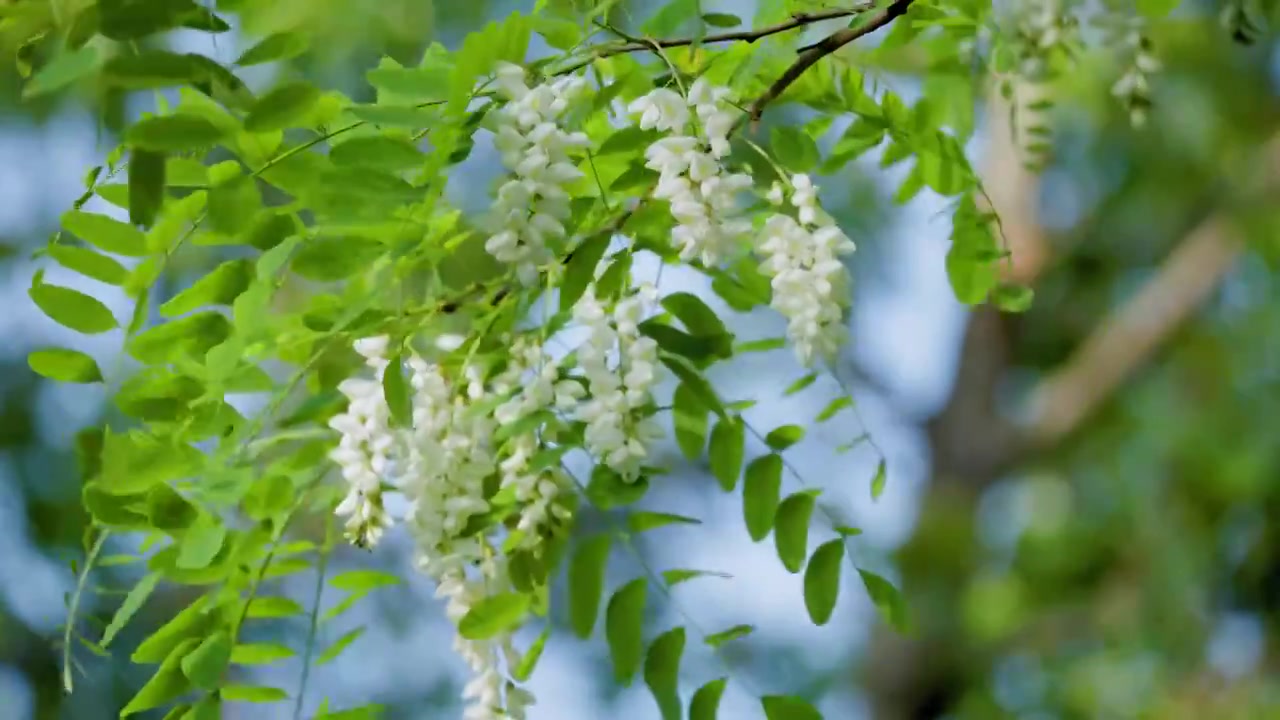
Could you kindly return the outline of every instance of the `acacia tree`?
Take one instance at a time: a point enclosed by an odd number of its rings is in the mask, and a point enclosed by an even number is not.
[[[1010,257],[998,218],[964,152],[974,101],[990,87],[1009,100],[1022,161],[1037,168],[1050,150],[1042,114],[1053,101],[1053,84],[1092,42],[1114,57],[1114,98],[1139,126],[1151,110],[1150,77],[1161,65],[1144,29],[1173,10],[1176,1],[1025,2],[995,9],[975,0],[767,3],[751,22],[683,0],[664,2],[638,26],[616,1],[546,0],[472,33],[453,51],[434,43],[413,68],[386,59],[366,74],[377,100],[363,104],[297,79],[252,93],[235,70],[295,57],[309,49],[305,33],[279,32],[259,39],[229,68],[204,55],[149,48],[145,41],[178,27],[220,34],[246,2],[219,3],[216,11],[189,1],[101,0],[97,3],[21,4],[36,61],[23,94],[33,97],[90,79],[124,91],[178,88],[176,98],[129,125],[43,252],[62,267],[125,290],[136,310],[123,320],[92,296],[33,277],[30,299],[54,321],[86,335],[122,330],[132,366],[113,386],[113,402],[132,422],[81,434],[85,507],[94,521],[65,631],[65,686],[71,690],[76,642],[106,649],[161,582],[197,586],[204,591],[132,653],[133,662],[158,666],[123,714],[173,704],[172,717],[217,717],[221,702],[286,702],[283,689],[234,683],[233,667],[269,663],[295,650],[240,641],[247,623],[308,612],[296,600],[262,593],[268,579],[324,567],[334,536],[318,544],[291,535],[290,524],[309,512],[338,515],[347,540],[372,552],[388,531],[412,535],[419,569],[436,580],[473,679],[465,690],[468,718],[520,718],[534,698],[522,686],[534,670],[551,625],[529,647],[515,647],[514,631],[552,611],[548,586],[565,572],[569,626],[586,639],[600,623],[619,683],[642,675],[665,719],[683,716],[678,667],[689,630],[679,626],[646,641],[641,622],[649,594],[714,572],[682,567],[627,582],[605,599],[603,566],[630,535],[697,518],[636,509],[622,525],[584,538],[573,533],[581,505],[616,509],[636,503],[666,472],[653,464],[653,448],[669,434],[690,459],[703,458],[726,493],[741,489],[745,529],[756,542],[772,534],[783,567],[804,576],[805,605],[814,624],[829,621],[846,566],[857,574],[891,626],[906,625],[906,604],[888,581],[854,564],[846,548],[858,530],[842,526],[809,488],[782,494],[786,450],[804,437],[806,427],[754,428],[705,376],[708,368],[746,353],[790,347],[807,371],[791,388],[802,389],[826,372],[845,339],[854,243],[821,206],[812,175],[828,173],[880,146],[886,164],[911,163],[895,198],[903,203],[926,189],[953,200],[947,273],[958,300],[1017,313],[1031,305],[1031,290],[1001,279]],[[912,105],[839,52],[872,34],[882,49],[918,44],[931,68],[962,69],[969,79],[961,98],[930,88]],[[148,573],[129,593],[101,637],[85,637],[76,615],[113,535],[140,534]],[[740,343],[706,300],[632,271],[644,261],[701,272],[730,312],[770,307],[788,321],[785,339]],[[464,214],[444,194],[451,172],[479,143],[493,145],[505,167],[484,213]],[[96,360],[72,347],[33,351],[31,369],[62,382],[103,382]],[[166,268],[180,252],[198,246],[228,246],[228,259],[176,294],[164,294]],[[357,569],[326,579],[352,604],[395,577]],[[760,698],[769,718],[819,717],[805,699],[779,695]],[[1234,1],[1222,16],[1231,33],[1246,38],[1263,17],[1260,7]],[[713,718],[729,676],[700,687],[689,701],[690,717]],[[762,126],[767,112],[789,103],[814,113],[803,126]],[[844,115],[853,121],[825,156],[813,139]],[[856,409],[848,393],[832,399],[815,423]],[[95,196],[121,208],[128,222],[82,209]],[[354,634],[321,651],[308,640],[303,663],[341,653]],[[243,415],[227,396],[259,393],[264,406]],[[736,627],[701,639],[717,646],[741,633]],[[878,496],[886,476],[883,457],[870,489]],[[748,458],[750,435],[767,450]],[[829,540],[809,542],[815,522]]]

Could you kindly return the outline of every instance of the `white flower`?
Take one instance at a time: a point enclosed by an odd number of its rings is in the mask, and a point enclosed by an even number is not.
[[[685,100],[676,92],[666,88],[659,88],[633,101],[627,108],[629,113],[641,115],[639,126],[643,130],[656,129],[662,131],[683,132],[689,120],[688,106]]]
[[[758,242],[758,249],[765,257],[760,270],[771,278],[772,307],[788,319],[788,334],[799,360],[808,367],[817,359],[833,357],[848,335],[842,313],[848,302],[848,275],[839,257],[855,250],[854,244],[817,205],[817,188],[806,175],[796,175],[790,180],[791,200],[800,218],[799,222],[787,215],[773,214],[766,220]]]
[[[515,265],[519,279],[526,284],[536,283],[538,276],[538,267],[551,261],[554,256],[548,245],[565,234],[564,222],[569,216],[569,198],[563,186],[582,176],[569,154],[590,144],[584,133],[566,131],[560,124],[561,116],[586,86],[579,76],[566,76],[533,88],[526,87],[524,70],[517,66],[502,63],[496,74],[499,91],[509,102],[493,114],[495,121],[495,144],[504,164],[514,175],[499,188],[488,218],[491,234],[485,245],[486,251],[502,262]]]

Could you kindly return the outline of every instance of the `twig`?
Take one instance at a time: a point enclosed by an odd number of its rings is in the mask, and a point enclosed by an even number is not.
[[[820,60],[855,40],[872,33],[886,26],[905,13],[914,0],[894,0],[894,2],[866,23],[855,27],[841,29],[803,50],[791,66],[760,96],[752,103],[744,119],[753,123],[758,121],[766,106],[777,98],[806,71]]]
[[[87,555],[84,567],[77,581],[76,587],[71,597],[68,612],[68,618],[64,634],[63,661],[64,659],[63,678],[64,691],[70,694],[73,690],[73,677],[71,649],[77,612],[88,578],[105,543],[110,534],[108,530],[103,530],[94,543]]]
[[[696,37],[669,39],[644,39],[626,35],[613,28],[605,28],[623,37],[624,44],[599,47],[584,60],[557,71],[556,75],[570,73],[596,61],[621,54],[650,51],[656,48],[667,48],[682,47],[697,44],[712,44],[738,41],[752,43],[767,37],[827,20],[856,16],[875,8],[875,2],[864,2],[849,8],[794,13],[789,20],[755,30],[737,31]]]

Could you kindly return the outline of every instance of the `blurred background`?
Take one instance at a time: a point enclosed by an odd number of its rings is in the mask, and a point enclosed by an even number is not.
[[[1089,57],[1058,91],[1059,106],[1046,117],[1055,148],[1041,175],[1025,172],[1001,101],[973,100],[969,76],[942,68],[925,75],[910,46],[890,52],[849,51],[883,82],[912,99],[925,82],[955,88],[954,122],[974,130],[969,146],[1013,249],[1012,277],[1036,288],[1036,304],[1022,316],[962,308],[953,298],[944,267],[950,229],[944,200],[926,192],[902,206],[892,202],[905,168],[881,169],[879,149],[819,180],[822,200],[856,241],[853,339],[837,370],[854,390],[859,407],[818,426],[788,455],[796,472],[783,488],[823,487],[822,504],[864,533],[853,541],[856,562],[898,583],[910,608],[913,631],[903,637],[884,627],[857,578],[848,578],[831,624],[814,629],[803,608],[802,579],[783,570],[770,541],[752,544],[742,524],[740,497],[722,494],[706,471],[664,448],[677,473],[657,483],[642,507],[702,517],[703,526],[671,526],[641,537],[637,554],[615,553],[608,584],[614,588],[649,569],[691,567],[726,572],[650,596],[650,637],[679,623],[694,637],[744,623],[758,629],[715,654],[691,638],[682,670],[685,699],[707,679],[730,675],[721,718],[759,718],[753,695],[799,691],[832,718],[1280,718],[1280,435],[1271,424],[1280,414],[1280,195],[1266,177],[1280,169],[1280,47],[1265,26],[1240,43],[1216,22],[1221,3],[1188,1],[1151,39],[1166,68],[1154,78],[1154,108],[1140,131],[1107,95],[1120,70],[1105,57]],[[51,343],[85,349],[119,382],[119,335],[76,336],[38,314],[25,296],[34,269],[48,266],[51,281],[88,288],[120,314],[129,306],[121,293],[32,258],[83,188],[82,176],[115,146],[115,129],[153,101],[85,89],[24,102],[18,70],[25,50],[7,41],[0,77],[0,488],[0,720],[113,717],[147,676],[126,657],[135,643],[189,602],[188,589],[166,588],[154,594],[106,658],[74,647],[76,690],[61,690],[62,627],[84,530],[74,449],[78,429],[118,418],[102,385],[59,385],[39,379],[25,365],[28,350]],[[260,89],[282,75],[302,75],[362,100],[372,95],[362,76],[384,54],[414,65],[429,40],[456,47],[467,31],[534,2],[427,0],[218,0],[218,8],[240,10],[239,24],[226,34],[174,33],[165,42],[229,62],[256,39],[275,30],[304,29],[319,49],[287,64],[251,68],[245,80]],[[361,625],[367,630],[337,661],[315,668],[302,706],[309,717],[327,696],[333,709],[382,702],[388,718],[455,718],[464,669],[449,647],[450,629],[427,581],[412,572],[406,538],[394,535],[372,555],[342,549],[333,566],[386,568],[408,582],[378,591],[325,631],[329,641]],[[641,682],[621,689],[612,682],[603,639],[578,642],[554,613],[557,627],[531,685],[539,700],[534,719],[657,718],[657,707]],[[828,377],[791,397],[782,391],[803,374],[787,351],[746,356],[712,373],[726,397],[759,400],[746,417],[765,429],[788,421],[807,425],[840,390]],[[128,564],[101,569],[82,610],[85,633],[95,637],[140,571]],[[778,336],[784,324],[769,312],[728,317],[742,340]],[[460,186],[493,178],[498,158],[482,143],[454,176]],[[226,718],[293,718],[291,703],[226,706]],[[171,291],[219,260],[210,250],[182,257]],[[293,690],[302,668],[295,659],[264,670],[260,681]],[[786,4],[703,0],[704,11],[775,13]],[[307,604],[316,580],[307,574],[281,579],[281,591]],[[873,503],[868,489],[879,457],[864,432],[888,459],[887,490]],[[667,271],[662,289],[709,293],[700,277]],[[306,624],[299,618],[270,628],[275,640],[301,646]],[[804,110],[778,107],[765,123],[804,123]],[[319,538],[329,518],[315,518],[298,532]],[[848,123],[845,116],[822,137],[828,150]],[[95,199],[87,209],[122,216],[124,211]],[[458,193],[459,205],[476,209],[484,198]],[[653,4],[635,0],[627,6],[640,19]],[[603,521],[587,512],[584,532]],[[811,548],[831,534],[815,529]]]

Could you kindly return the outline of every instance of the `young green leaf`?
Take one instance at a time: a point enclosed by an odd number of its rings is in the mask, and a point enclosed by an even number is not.
[[[678,444],[687,459],[695,461],[701,456],[707,440],[708,411],[695,392],[682,382],[673,393],[672,410],[674,433]]]
[[[717,648],[726,643],[749,635],[754,632],[755,627],[748,624],[739,624],[722,631],[707,636],[704,641],[709,647]]]
[[[723,322],[705,303],[700,297],[687,292],[676,292],[664,297],[661,302],[664,309],[676,316],[694,336],[714,336],[727,335],[728,332]]]
[[[165,153],[136,148],[131,151],[128,169],[128,207],[130,222],[148,228],[152,226],[163,203],[167,169]]]
[[[793,696],[766,696],[761,699],[767,720],[823,720],[822,714],[806,701]]]
[[[830,419],[840,412],[843,408],[853,407],[854,403],[851,397],[842,395],[835,398],[815,417],[816,421],[820,423]]]
[[[462,637],[472,640],[485,640],[512,631],[522,623],[530,609],[531,599],[528,594],[508,592],[488,596],[473,606],[459,622],[458,631]]]
[[[85,45],[77,49],[61,52],[41,68],[23,88],[22,95],[24,100],[59,90],[72,83],[90,74],[98,64],[99,56],[98,49],[91,45]]]
[[[908,621],[906,604],[897,588],[882,577],[869,571],[859,569],[859,574],[873,602],[882,616],[889,625],[900,632],[905,632],[908,628]]]
[[[336,640],[317,657],[316,665],[323,665],[337,658],[343,651],[365,633],[366,626],[360,626],[344,634]]]
[[[282,618],[303,614],[305,610],[300,604],[290,598],[269,596],[259,596],[250,601],[246,614],[246,618],[255,619]]]
[[[259,703],[270,703],[286,700],[290,697],[287,692],[279,688],[266,686],[240,685],[226,685],[221,690],[221,696],[223,700],[228,701]]]
[[[134,257],[144,256],[148,254],[146,237],[142,232],[128,224],[103,215],[85,212],[78,210],[70,210],[61,216],[62,227],[69,232],[104,251],[115,254]]]
[[[768,535],[772,528],[779,501],[783,465],[781,457],[774,453],[754,459],[746,469],[743,494],[744,519],[749,534],[752,540],[758,542]]]
[[[836,539],[823,544],[814,553],[810,559],[804,578],[804,598],[806,607],[813,622],[818,625],[825,625],[830,618],[836,604],[839,590],[841,567],[844,551],[843,539]]]
[[[208,690],[216,689],[229,662],[232,652],[232,641],[227,631],[221,631],[206,638],[190,653],[181,660],[182,671],[191,682],[198,687]]]
[[[744,458],[745,436],[745,427],[740,417],[736,417],[718,420],[711,434],[709,448],[709,461],[711,472],[726,492],[733,490],[741,473]]]
[[[689,707],[689,720],[716,720],[720,701],[727,683],[727,678],[722,677],[705,684],[695,692]]]
[[[684,627],[677,627],[661,635],[652,642],[645,657],[643,674],[645,682],[656,700],[663,720],[681,720],[682,708],[678,687],[680,662],[686,640],[686,633]]]
[[[97,334],[109,331],[118,327],[116,320],[106,306],[94,298],[72,289],[42,282],[29,288],[29,296],[41,311],[56,322],[75,331],[85,334]]]
[[[673,587],[683,582],[700,577],[715,577],[727,579],[732,579],[731,575],[722,572],[686,569],[674,569],[661,572],[664,581],[668,587]]]
[[[180,316],[209,305],[231,305],[240,294],[247,290],[254,277],[254,266],[251,260],[242,258],[225,262],[159,307],[162,317],[170,318]]]
[[[304,53],[308,49],[309,43],[307,35],[296,32],[273,33],[245,52],[235,61],[236,65],[244,67],[276,61],[292,59]]]
[[[329,579],[329,584],[334,588],[350,592],[362,592],[381,587],[399,584],[401,580],[398,576],[385,572],[373,570],[351,570],[339,574]]]
[[[100,644],[104,648],[108,646],[142,606],[155,588],[160,578],[158,574],[153,572],[146,575],[138,581],[130,591],[113,616],[102,637]]]
[[[818,372],[810,372],[797,380],[785,389],[784,396],[790,396],[800,392],[807,388],[815,382],[818,376]]]
[[[798,492],[789,496],[779,505],[775,522],[774,537],[779,558],[786,569],[796,574],[803,567],[807,552],[808,529],[815,503],[815,498],[813,492]]]
[[[810,171],[818,164],[820,157],[818,148],[813,138],[798,128],[785,125],[779,125],[772,128],[770,137],[773,153],[779,164],[792,171],[802,173]]]
[[[412,400],[408,381],[405,377],[403,360],[401,353],[396,352],[383,372],[382,385],[384,397],[390,412],[393,423],[397,427],[412,427]]]
[[[871,482],[870,488],[871,496],[874,501],[879,499],[883,492],[887,481],[887,472],[886,463],[883,459],[879,461],[874,477]]]
[[[653,529],[676,523],[687,524],[701,524],[701,520],[694,518],[675,514],[645,511],[633,511],[628,516],[627,520],[628,528],[632,533],[637,534]]]
[[[559,307],[562,312],[569,311],[583,295],[595,276],[595,271],[610,243],[612,236],[608,233],[601,233],[588,238],[575,250],[566,267],[559,291]]]
[[[703,404],[723,420],[727,420],[728,416],[716,392],[699,370],[682,357],[664,352],[660,354],[660,360],[694,393]]]
[[[805,431],[803,427],[796,425],[786,425],[776,428],[768,433],[765,439],[766,444],[774,450],[780,452],[801,441],[805,435]]]
[[[540,633],[528,650],[524,653],[519,662],[512,671],[513,678],[520,682],[527,681],[531,676],[544,650],[551,633],[551,626],[547,625]]]
[[[612,542],[608,535],[601,534],[584,541],[572,556],[568,570],[569,615],[571,627],[580,638],[589,638],[594,626],[603,591],[607,562]]]
[[[245,120],[244,126],[247,131],[258,133],[280,130],[299,124],[305,116],[309,114],[321,97],[320,91],[312,85],[299,81],[292,81],[277,87],[257,100]]]
[[[136,123],[128,129],[125,135],[125,141],[131,147],[154,152],[181,152],[207,149],[223,139],[224,133],[222,129],[200,115],[176,114],[174,115],[146,118]]]
[[[47,348],[31,352],[28,356],[28,366],[39,375],[61,382],[72,383],[92,383],[102,381],[101,371],[93,358],[81,352],[63,348]]]
[[[231,662],[238,665],[252,665],[269,664],[276,661],[291,657],[296,654],[294,650],[286,646],[273,643],[247,643],[236,645],[231,652]]]
[[[152,677],[133,697],[119,713],[122,718],[161,706],[171,702],[189,691],[192,685],[180,668],[180,663],[200,642],[194,638],[187,638],[178,644],[164,659],[160,667]]]
[[[611,597],[606,610],[606,637],[615,671],[615,680],[624,685],[628,685],[641,665],[644,649],[642,635],[643,616],[646,599],[647,584],[645,578],[637,578],[624,586]]]
[[[92,249],[64,244],[54,244],[45,249],[48,255],[64,267],[106,284],[118,286],[123,284],[128,277],[128,271],[117,261]]]
[[[180,543],[176,566],[181,569],[198,569],[208,567],[220,551],[227,536],[227,529],[216,516],[203,512],[184,534]]]
[[[131,656],[132,662],[148,664],[160,663],[185,641],[190,640],[194,641],[206,634],[207,630],[215,621],[205,597],[199,597],[141,643]]]
[[[333,147],[329,154],[329,159],[337,166],[362,166],[390,172],[398,172],[419,167],[425,163],[426,158],[420,150],[407,140],[383,135],[375,135],[347,140]]]

